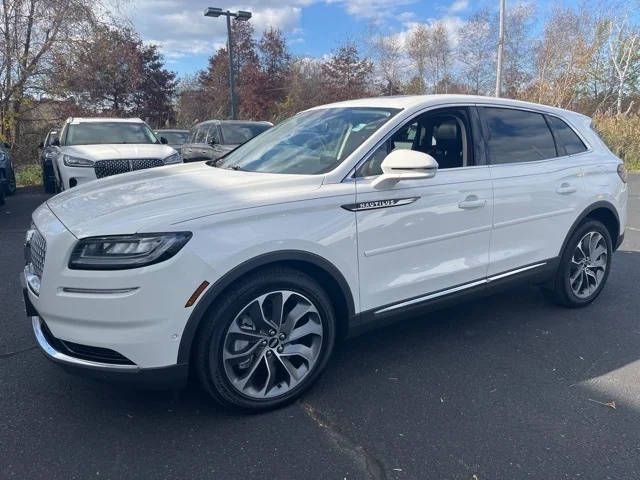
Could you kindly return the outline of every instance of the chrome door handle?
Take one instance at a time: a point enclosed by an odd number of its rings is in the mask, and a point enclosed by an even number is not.
[[[563,195],[575,193],[577,190],[577,188],[568,183],[565,182],[560,185],[556,190],[557,193]]]
[[[486,199],[480,199],[475,195],[470,195],[464,200],[458,203],[458,207],[462,209],[475,209],[484,207],[487,203]]]

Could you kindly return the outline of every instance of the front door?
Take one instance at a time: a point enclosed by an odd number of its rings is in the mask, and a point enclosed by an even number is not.
[[[492,187],[489,169],[474,151],[472,112],[465,107],[432,110],[409,121],[387,139],[356,172],[356,203],[351,207],[356,211],[358,238],[359,270],[361,311],[391,310],[399,308],[406,302],[418,303],[422,298],[460,290],[484,283],[487,274],[493,209]],[[371,183],[381,172],[380,165],[385,156],[392,151],[401,148],[417,150],[432,155],[440,165],[434,178],[417,180],[403,180],[384,190],[376,189]]]

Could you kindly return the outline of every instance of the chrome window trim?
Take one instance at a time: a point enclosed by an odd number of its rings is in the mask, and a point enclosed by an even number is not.
[[[487,165],[478,165],[448,169],[458,171],[465,168],[489,167],[502,165],[527,164],[571,158],[591,153],[593,153],[594,149],[591,143],[585,137],[579,129],[568,118],[564,117],[557,113],[546,110],[544,106],[539,107],[531,106],[510,105],[490,102],[476,102],[460,102],[437,104],[428,106],[416,111],[405,119],[402,120],[369,150],[361,158],[349,171],[346,176],[342,179],[341,183],[352,182],[358,178],[365,179],[376,178],[379,176],[355,177],[355,173],[362,164],[366,162],[377,149],[410,120],[418,116],[433,110],[448,108],[463,107],[486,107],[510,109],[536,113],[554,117],[562,121],[568,125],[586,146],[587,150],[576,154],[559,156],[554,157],[531,162],[516,162],[500,164],[492,164],[487,151]],[[481,132],[483,137],[485,132]]]

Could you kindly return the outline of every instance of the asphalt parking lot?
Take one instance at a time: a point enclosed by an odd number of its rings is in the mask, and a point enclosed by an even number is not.
[[[37,479],[190,479],[476,479],[640,478],[640,176],[631,177],[630,218],[625,242],[615,257],[608,284],[597,302],[583,310],[567,310],[546,303],[537,289],[527,287],[415,319],[347,341],[337,351],[324,376],[303,399],[287,408],[261,415],[240,415],[218,409],[195,384],[180,392],[138,391],[70,376],[46,360],[36,348],[30,324],[24,313],[18,277],[23,265],[22,243],[32,209],[48,198],[38,190],[22,189],[0,209],[0,478]]]

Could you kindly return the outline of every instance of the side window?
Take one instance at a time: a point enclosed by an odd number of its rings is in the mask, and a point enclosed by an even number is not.
[[[197,127],[195,132],[194,137],[193,143],[204,143],[206,139],[207,129],[208,131],[208,126],[206,125],[202,125],[198,127]]]
[[[489,163],[494,164],[520,163],[547,159],[556,157],[556,151],[554,139],[542,114],[520,110],[492,107],[479,107],[480,117],[484,123],[488,149]]]
[[[212,140],[216,143],[220,143],[217,126],[215,123],[214,123],[209,126],[206,140],[207,144],[212,142]]]
[[[587,150],[585,145],[572,128],[567,125],[564,121],[556,117],[550,116],[546,116],[548,122],[552,130],[556,140],[559,156],[576,154]]]
[[[387,139],[356,172],[357,177],[382,175],[381,164],[385,157],[394,150],[401,149],[410,149],[429,154],[439,163],[439,169],[456,168],[473,165],[473,156],[470,124],[466,109],[443,109],[429,112],[409,121]]]

